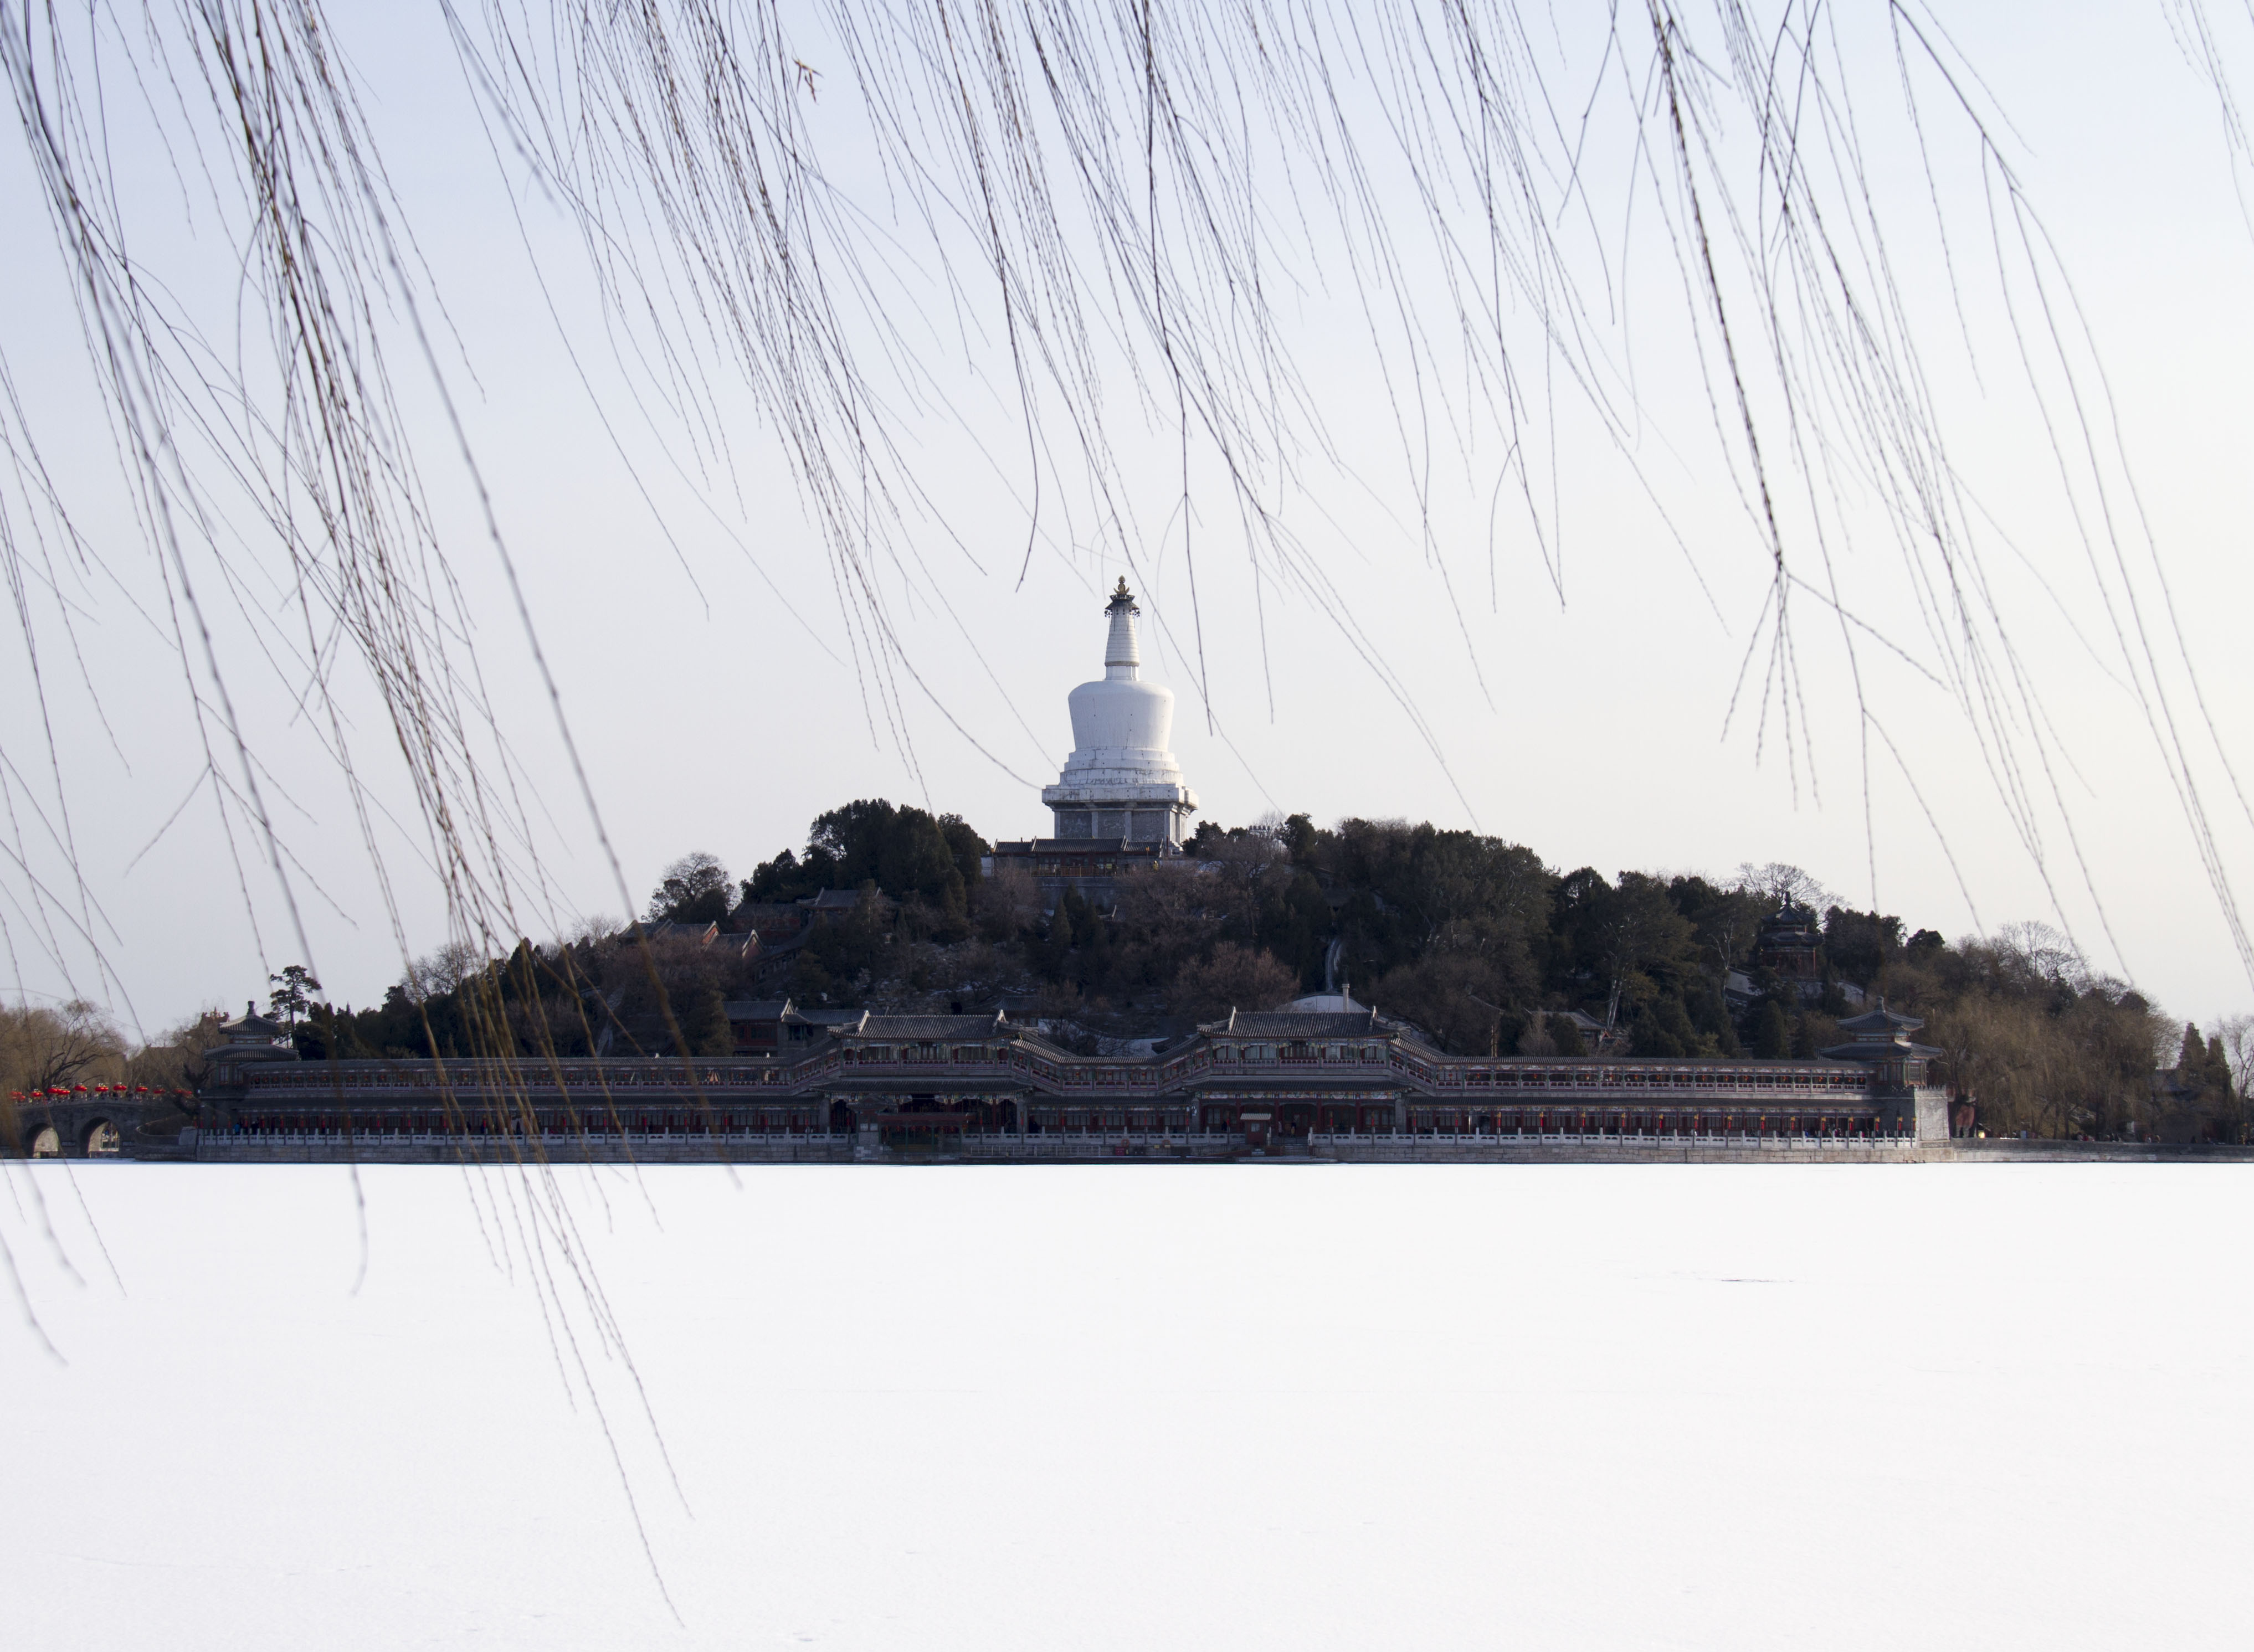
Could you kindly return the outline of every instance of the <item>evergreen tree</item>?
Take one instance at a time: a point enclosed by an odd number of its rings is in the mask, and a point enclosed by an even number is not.
[[[1077,889],[1068,889],[1059,906],[1058,914],[1068,945],[1075,948],[1092,944],[1099,920],[1092,908]]]
[[[278,974],[270,975],[270,982],[276,984],[270,999],[270,1013],[283,1021],[285,1026],[294,1029],[311,1006],[310,992],[320,990],[321,984],[304,965],[291,964]]]
[[[1671,997],[1662,997],[1648,1004],[1633,1025],[1631,1055],[1670,1059],[1687,1058],[1701,1053],[1701,1042],[1682,1004]]]
[[[1786,1060],[1791,1054],[1792,1029],[1782,1004],[1773,998],[1765,1001],[1755,1012],[1753,1031],[1754,1054],[1758,1060]]]
[[[724,997],[718,990],[708,987],[678,1006],[679,1022],[687,1054],[697,1056],[725,1056],[734,1053],[733,1029],[727,1018]]]
[[[1072,948],[1072,928],[1069,917],[1061,906],[1047,914],[1034,935],[1029,939],[1026,948],[1028,961],[1037,974],[1051,982],[1062,982],[1068,970]],[[1070,891],[1066,899],[1078,899]]]
[[[769,862],[761,864],[741,886],[744,900],[780,905],[796,901],[832,886],[831,879],[836,871],[835,858],[824,851],[810,850],[803,862],[792,850],[785,849]]]
[[[1823,949],[1826,962],[1844,978],[1864,986],[1877,979],[1883,967],[1903,952],[1903,926],[1900,917],[1854,911],[1832,905],[1824,916]]]
[[[990,844],[958,815],[948,813],[938,816],[936,824],[952,856],[966,892],[976,888],[983,877],[982,860],[990,851]]]
[[[1699,1036],[1701,1050],[1725,1057],[1736,1057],[1742,1054],[1736,1032],[1732,1024],[1724,994],[1711,981],[1697,980],[1686,992],[1684,1004],[1690,1024]]]

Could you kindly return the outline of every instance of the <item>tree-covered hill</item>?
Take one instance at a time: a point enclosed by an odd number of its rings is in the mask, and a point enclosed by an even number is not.
[[[1022,870],[981,877],[987,843],[961,818],[863,799],[817,816],[802,847],[784,848],[738,883],[711,854],[690,854],[666,871],[640,924],[488,959],[441,954],[367,1012],[317,1010],[304,1036],[308,1048],[347,1054],[725,1053],[732,1046],[726,1004],[791,997],[803,1007],[992,1007],[1044,1017],[1068,1041],[1186,1032],[1200,1019],[1336,986],[1418,1026],[1440,1046],[1462,1054],[1582,1054],[1587,1043],[1644,1057],[1808,1057],[1842,1040],[1837,1026],[1865,993],[1926,1018],[1943,1080],[1978,1103],[1986,1129],[2115,1135],[2129,1126],[2234,1139],[2244,1132],[2247,1028],[2235,1021],[2210,1040],[2164,1018],[2127,984],[2092,974],[2058,936],[2037,925],[1957,941],[1830,900],[1798,868],[1742,866],[1728,878],[1550,867],[1523,844],[1425,823],[1351,818],[1322,829],[1303,814],[1242,828],[1201,824],[1184,863],[1127,876],[1108,910],[1069,894],[1050,913]],[[1821,911],[1820,981],[1807,994],[1760,964],[1760,928],[1787,895]]]

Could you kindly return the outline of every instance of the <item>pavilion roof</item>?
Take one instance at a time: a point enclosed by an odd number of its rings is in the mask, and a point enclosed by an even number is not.
[[[1860,1037],[1890,1038],[1896,1033],[1914,1032],[1924,1026],[1923,1019],[1888,1010],[1882,997],[1874,1008],[1858,1016],[1842,1021],[1838,1024],[1842,1031]]]
[[[282,1024],[257,1013],[254,1002],[247,1002],[245,1015],[237,1020],[222,1024],[219,1030],[234,1043],[278,1040],[289,1035],[289,1029]]]

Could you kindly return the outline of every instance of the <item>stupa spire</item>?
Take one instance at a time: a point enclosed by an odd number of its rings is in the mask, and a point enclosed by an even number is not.
[[[1139,650],[1135,620],[1140,610],[1122,575],[1107,607],[1110,623],[1105,655],[1106,680],[1131,682],[1139,680]]]

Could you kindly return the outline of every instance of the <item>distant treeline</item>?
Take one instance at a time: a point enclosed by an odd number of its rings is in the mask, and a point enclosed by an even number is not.
[[[1024,872],[980,877],[987,841],[959,817],[864,799],[818,816],[802,849],[785,849],[738,883],[712,855],[684,856],[654,890],[645,923],[713,924],[730,935],[826,889],[858,892],[853,906],[792,944],[756,948],[626,931],[595,933],[489,960],[443,951],[389,991],[382,1006],[355,1012],[312,1005],[299,1039],[310,1054],[382,1054],[727,1053],[729,1000],[793,995],[802,1005],[980,1006],[1030,994],[1066,1037],[1187,1030],[1196,1020],[1322,990],[1326,976],[1457,1054],[1581,1054],[1586,1047],[1566,1011],[1592,1018],[1636,1056],[1808,1057],[1838,1041],[1852,984],[1925,1019],[1942,1081],[1978,1104],[1984,1128],[2049,1135],[2146,1131],[2236,1140],[2245,1133],[2245,1026],[2236,1019],[2208,1039],[2166,1018],[2126,984],[2091,973],[2060,937],[2035,924],[1961,941],[1826,899],[1814,879],[1792,866],[1742,867],[1729,878],[1554,870],[1524,845],[1427,823],[1350,819],[1326,830],[1303,814],[1244,828],[1201,824],[1187,851],[1194,865],[1125,876],[1115,906],[1099,912],[1074,894],[1047,914]],[[1788,893],[1822,912],[1822,995],[1810,1004],[1755,960],[1759,928]],[[1734,1007],[1726,987],[1734,970],[1751,993]]]

